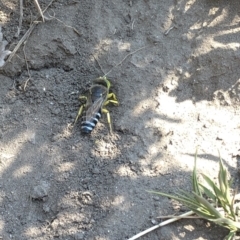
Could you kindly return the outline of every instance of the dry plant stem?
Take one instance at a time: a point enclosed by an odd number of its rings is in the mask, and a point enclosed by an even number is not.
[[[20,11],[19,24],[16,36],[18,37],[20,34],[21,29],[22,25],[23,15],[23,0],[20,0],[19,4],[20,6]]]
[[[174,218],[189,219],[198,219],[203,217],[197,216],[187,216],[185,217],[173,215],[168,215],[166,216],[158,216],[157,218],[163,219],[170,218]]]
[[[167,220],[161,223],[146,230],[142,232],[141,232],[134,236],[128,239],[129,240],[133,240],[137,239],[150,232],[153,231],[158,228],[169,224],[178,220],[182,218],[184,218],[193,214],[195,213],[193,211],[189,211],[189,212],[183,214]]]
[[[25,51],[26,42],[24,42],[23,50],[24,54],[24,56],[25,60],[28,73],[29,77],[25,82],[24,84],[23,91],[25,91],[27,86],[27,84],[31,78],[31,74],[30,73],[28,64]]]
[[[35,21],[39,18],[37,17],[28,30],[20,40],[12,52],[9,56],[5,63],[10,62],[20,47],[27,39],[28,38],[35,27],[39,22],[37,21]],[[55,0],[51,0],[51,1],[43,11],[43,13],[51,6],[54,1]]]
[[[34,0],[35,5],[37,9],[38,10],[40,15],[41,15],[43,22],[45,21],[43,13],[40,6],[38,2],[38,0]]]
[[[12,52],[9,56],[5,63],[6,64],[8,62],[10,62],[20,47],[23,43],[24,42],[25,42],[31,33],[32,31],[38,23],[36,23],[34,22],[30,27],[28,30],[20,40]]]
[[[171,27],[164,33],[165,36],[168,35],[168,34],[171,30],[175,28],[175,26]]]
[[[113,67],[111,67],[113,68],[109,70],[103,77],[105,77],[115,68],[123,63],[126,59],[128,57],[134,54],[139,51],[144,49],[148,47],[147,46],[143,46],[145,47],[142,47],[128,54],[117,64]]]
[[[135,21],[135,18],[132,23],[131,29],[133,30]]]

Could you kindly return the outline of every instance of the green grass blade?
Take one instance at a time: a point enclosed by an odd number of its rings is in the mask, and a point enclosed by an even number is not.
[[[207,220],[215,219],[215,215],[214,217],[211,213],[208,212],[205,212],[203,209],[199,208],[200,209],[192,208],[189,207],[189,209],[196,213],[197,215]]]
[[[216,223],[227,228],[231,230],[238,231],[240,230],[240,223],[227,218],[218,218],[220,219],[212,220]]]
[[[181,198],[185,198],[191,200],[191,201],[196,202],[196,199],[195,199],[193,194],[187,192],[180,189],[179,188],[179,193],[178,191],[177,195],[183,197]]]
[[[209,189],[203,185],[201,184],[199,184],[200,188],[201,188],[203,193],[207,195],[206,196],[213,200],[213,202],[215,202],[216,204],[217,199],[214,193],[215,192],[213,192]]]
[[[225,240],[233,240],[236,232],[240,232],[240,222],[237,221],[237,216],[235,215],[234,204],[234,197],[231,197],[230,186],[228,179],[228,174],[227,169],[224,165],[222,160],[220,156],[218,179],[218,184],[215,184],[209,177],[204,174],[201,174],[204,180],[203,184],[199,183],[197,179],[197,170],[196,166],[197,158],[197,152],[196,150],[194,166],[192,177],[193,192],[191,193],[181,190],[175,195],[160,192],[152,191],[149,192],[157,194],[179,201],[199,216],[205,219],[213,222],[217,224],[230,230],[229,234],[225,238]],[[222,207],[221,211],[218,211],[212,203]],[[201,195],[207,196],[207,199]]]
[[[201,196],[202,196],[202,194],[200,190],[199,184],[197,178],[197,171],[196,167],[197,161],[197,150],[196,150],[194,162],[194,167],[193,171],[192,180],[193,191],[197,194]]]
[[[206,199],[200,196],[199,196],[193,192],[194,195],[198,202],[200,203],[207,208],[210,213],[218,218],[222,218],[223,217],[220,212],[215,209]]]
[[[210,219],[216,218],[215,214],[213,214],[204,206],[200,203],[195,200],[197,199],[192,198],[190,199],[187,197],[180,194],[177,195],[177,196],[170,194],[168,194],[160,192],[153,191],[149,191],[150,193],[154,193],[159,195],[174,199],[186,205],[189,209],[193,211],[200,216],[207,219],[212,218]]]
[[[216,185],[209,177],[204,174],[201,174],[205,181],[208,185],[210,190],[214,190],[212,191],[214,192],[216,197],[222,206],[223,205],[224,205],[226,201],[226,200],[222,192],[221,191]]]
[[[192,199],[188,199],[187,197],[183,196],[179,195],[181,194],[175,195],[170,194],[154,191],[148,191],[148,192],[156,194],[170,198],[171,198],[185,204],[188,208],[188,206],[193,206],[197,208],[199,207],[199,205],[196,201],[194,202],[193,203]]]
[[[234,231],[230,231],[228,235],[223,239],[226,240],[234,240],[235,238],[236,232]]]
[[[207,185],[206,187],[208,188],[213,192],[215,192],[214,189],[216,186],[216,185],[209,177],[202,173],[203,174],[201,174]]]
[[[220,156],[219,167],[219,171],[218,178],[221,192],[222,192],[225,197],[226,194],[226,190],[228,189],[226,189],[228,184],[227,179],[227,172],[223,165],[223,163],[221,158]]]
[[[229,204],[231,204],[232,198],[231,200],[230,193],[230,185],[228,181],[228,173],[226,167],[225,167],[221,158],[220,153],[219,155],[220,160],[219,163],[219,168],[220,166],[219,175],[219,184],[222,191]]]

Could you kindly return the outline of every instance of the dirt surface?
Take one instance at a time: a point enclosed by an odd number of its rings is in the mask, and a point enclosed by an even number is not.
[[[222,1],[200,0],[137,0],[112,1],[108,0],[55,0],[45,13],[46,21],[42,23],[41,18],[24,45],[20,47],[12,60],[5,65],[0,74],[0,218],[0,239],[28,240],[32,239],[45,240],[50,239],[73,240],[116,240],[126,239],[160,222],[159,215],[180,214],[187,210],[169,199],[150,194],[145,190],[157,190],[170,193],[176,192],[180,188],[191,192],[191,175],[196,147],[199,153],[198,170],[216,178],[218,170],[218,149],[232,177],[234,186],[239,187],[238,167],[240,158],[240,120],[239,116],[240,86],[240,6],[237,0]],[[80,121],[75,127],[71,128],[80,104],[78,96],[86,91],[96,77],[102,76],[112,69],[108,76],[120,103],[119,107],[109,107],[115,132],[110,136],[106,118],[102,118],[90,136],[80,135]],[[152,232],[140,239],[188,240],[197,239],[223,239],[228,231],[199,219],[191,220],[182,220]],[[38,13],[32,1],[24,0],[23,19],[20,35],[17,35],[20,14],[18,0],[1,0],[0,5],[0,19],[4,39],[8,41],[7,49],[12,50],[29,28]],[[44,10],[51,0],[39,0],[40,7]]]

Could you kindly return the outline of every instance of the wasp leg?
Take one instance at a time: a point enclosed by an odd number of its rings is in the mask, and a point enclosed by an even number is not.
[[[104,102],[103,106],[105,106],[109,104],[109,103],[113,103],[113,104],[118,106],[119,104],[120,103],[116,100],[108,100]]]
[[[76,117],[73,125],[75,125],[78,119],[81,115],[85,106],[85,104],[84,104],[80,106],[78,113]]]
[[[112,127],[110,115],[109,111],[105,108],[102,108],[102,112],[106,114],[107,115],[107,119],[109,126],[111,135],[112,133]]]
[[[107,95],[107,99],[104,104],[104,106],[108,105],[109,103],[113,103],[113,104],[118,106],[119,104],[119,103],[117,99],[115,94],[113,93],[111,93]],[[111,98],[113,99],[110,99]]]
[[[85,106],[85,104],[84,104],[80,106],[79,110],[73,125],[75,125],[78,119],[81,115]],[[79,99],[83,99],[83,100],[87,101],[87,97],[85,96],[80,96]]]
[[[87,97],[85,96],[79,96],[79,99],[85,99],[83,100],[87,101]]]
[[[117,104],[119,104],[116,96],[114,93],[110,93],[107,95],[107,99],[110,99],[111,98],[117,102]]]

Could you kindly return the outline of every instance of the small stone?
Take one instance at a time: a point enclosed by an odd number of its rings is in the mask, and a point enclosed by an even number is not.
[[[157,35],[149,34],[147,38],[148,41],[154,44],[162,42],[162,35]]]
[[[204,22],[202,26],[205,27],[207,26],[207,22]]]
[[[164,92],[168,92],[170,88],[168,86],[164,85],[162,88]]]
[[[135,166],[131,166],[130,168],[133,172],[137,173],[137,168]]]
[[[145,159],[146,158],[144,153],[145,152],[141,151],[138,153],[138,157],[142,159]]]
[[[56,227],[58,227],[60,222],[59,223],[59,219],[54,219],[52,223],[51,222],[51,226],[54,230],[58,228]]]
[[[194,221],[197,226],[202,226],[204,223],[205,222],[201,219],[195,219]]]
[[[60,108],[54,108],[52,111],[53,114],[57,115],[61,112]]]
[[[154,225],[157,225],[158,223],[155,219],[151,219],[151,223]]]
[[[127,24],[131,23],[131,16],[132,15],[128,14],[124,17],[124,21],[125,20]]]
[[[99,174],[100,172],[101,171],[97,168],[95,168],[91,171],[95,174]]]
[[[159,201],[161,199],[157,196],[155,196],[152,198],[156,201]]]
[[[84,239],[84,237],[85,233],[83,232],[78,232],[80,233],[76,233],[74,237],[75,240],[80,240]]]
[[[220,135],[216,137],[216,140],[223,140],[223,137]]]
[[[48,204],[44,204],[43,206],[43,210],[45,213],[49,213],[50,212],[50,208]]]
[[[32,192],[30,196],[33,200],[42,200],[46,201],[46,197],[48,196],[48,192],[50,187],[48,183],[43,181],[44,182],[40,182],[42,183],[34,187]]]
[[[177,88],[177,92],[178,90],[179,92],[183,90],[183,85],[179,85]]]

